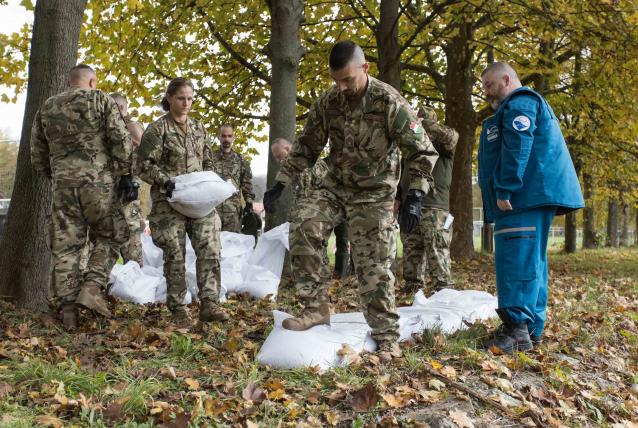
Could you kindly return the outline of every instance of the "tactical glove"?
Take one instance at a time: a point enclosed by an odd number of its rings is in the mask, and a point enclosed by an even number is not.
[[[122,201],[126,203],[133,201],[138,199],[138,192],[139,184],[133,180],[132,176],[127,174],[121,177],[118,186],[118,194]]]
[[[174,190],[175,190],[175,182],[170,179],[164,183],[164,187],[167,198],[171,198]]]
[[[274,203],[281,195],[285,187],[284,183],[278,182],[271,189],[265,192],[263,200],[264,206],[266,213],[270,213],[274,212]]]
[[[245,216],[251,214],[253,211],[253,207],[252,203],[246,203],[246,205],[243,212],[243,216]]]
[[[418,190],[410,190],[407,197],[400,210],[399,223],[401,232],[408,234],[412,233],[421,220],[421,204],[422,192]]]

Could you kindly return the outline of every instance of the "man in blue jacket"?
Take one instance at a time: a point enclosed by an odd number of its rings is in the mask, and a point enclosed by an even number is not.
[[[523,87],[514,69],[506,63],[496,62],[487,67],[480,78],[489,104],[497,113],[484,121],[479,145],[479,183],[482,193],[486,222],[494,222],[496,280],[498,299],[498,314],[503,323],[486,344],[489,349],[509,353],[529,350],[540,344],[546,316],[547,292],[547,260],[546,253],[549,230],[555,215],[562,215],[584,206],[580,184],[554,112],[542,96],[529,88]]]

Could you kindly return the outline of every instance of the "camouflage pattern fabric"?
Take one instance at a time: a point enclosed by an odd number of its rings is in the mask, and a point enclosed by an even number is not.
[[[299,204],[305,198],[309,197],[314,189],[318,188],[328,171],[328,167],[323,159],[319,159],[313,167],[305,169],[292,184],[292,198],[290,208],[288,215],[289,221],[295,218]],[[285,164],[286,160],[283,161]]]
[[[167,306],[172,313],[184,306],[183,301],[187,291],[185,265],[185,239],[188,234],[197,257],[196,264],[196,275],[199,292],[199,299],[217,302],[219,297],[219,287],[221,282],[220,257],[221,243],[219,234],[221,225],[220,219],[215,210],[203,218],[194,219],[184,216],[173,209],[166,200],[155,202],[149,219],[153,242],[164,251],[164,275],[167,281]]]
[[[181,311],[183,299],[186,293],[185,264],[185,239],[187,232],[197,256],[196,273],[200,299],[217,301],[220,282],[220,235],[221,222],[215,210],[205,217],[198,219],[191,219],[175,211],[166,200],[164,184],[168,179],[186,173],[205,170],[213,170],[212,151],[209,138],[202,124],[194,119],[189,118],[183,127],[174,121],[169,113],[148,126],[143,135],[138,154],[138,163],[140,167],[140,176],[151,185],[152,208],[149,217],[151,232],[154,243],[164,251],[164,272],[167,282],[167,306],[172,312]]]
[[[243,209],[242,202],[242,197],[245,204],[252,203],[255,197],[252,187],[252,172],[249,163],[238,153],[232,150],[228,153],[219,150],[213,153],[213,170],[227,179],[230,179],[233,185],[240,191],[225,201],[216,208],[222,221],[222,231],[228,231],[236,233],[241,233],[241,217]]]
[[[129,234],[129,239],[121,246],[120,251],[121,255],[125,262],[130,261],[136,261],[141,267],[143,263],[142,245],[140,235],[144,232],[145,224],[139,200],[135,200],[122,207],[122,212],[128,228]]]
[[[298,210],[298,219],[291,224],[291,256],[293,268],[293,274],[299,299],[307,308],[317,308],[320,304],[329,303],[327,288],[330,277],[330,272],[325,265],[325,250],[324,243],[335,226],[347,220],[359,286],[360,306],[372,331],[373,338],[379,342],[398,340],[398,316],[395,305],[394,288],[394,276],[390,269],[396,250],[395,230],[396,226],[392,209],[392,202],[363,203],[353,204],[349,202],[354,195],[347,193],[336,194],[326,189],[316,189],[309,197],[302,200]]]
[[[452,226],[447,230],[443,229],[444,222],[449,212],[438,209],[425,207],[421,210],[422,218],[417,230],[410,234],[401,233],[401,238],[403,245],[403,276],[406,284],[412,285],[416,288],[425,288],[424,280],[427,274],[431,279],[433,292],[445,288],[453,288],[454,284],[451,275],[450,245],[452,234]]]
[[[73,302],[85,282],[91,281],[102,287],[106,287],[109,272],[117,259],[119,246],[128,238],[128,230],[122,216],[113,208],[119,203],[116,199],[115,186],[121,174],[131,174],[131,140],[116,103],[109,96],[98,90],[73,87],[46,100],[35,116],[31,138],[31,159],[34,170],[52,179],[53,189],[53,204],[51,245],[54,258],[53,277],[53,288],[57,303]],[[87,243],[87,233],[91,244],[86,269],[83,274],[80,268],[81,254]]]

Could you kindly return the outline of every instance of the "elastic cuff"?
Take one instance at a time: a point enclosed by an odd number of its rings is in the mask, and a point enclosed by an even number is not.
[[[496,198],[500,200],[505,200],[510,201],[511,199],[512,193],[507,191],[500,190],[496,190]]]

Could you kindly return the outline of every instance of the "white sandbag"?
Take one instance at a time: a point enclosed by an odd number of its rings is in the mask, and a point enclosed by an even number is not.
[[[145,275],[136,261],[129,261],[114,273],[114,281],[109,290],[110,294],[121,299],[140,304],[155,302],[156,290],[161,280],[159,277]]]
[[[155,298],[154,302],[166,303],[167,297],[167,286],[166,279],[162,276],[156,290]],[[187,291],[184,299],[182,303],[186,305],[190,304],[192,301],[192,296],[190,291]]]
[[[234,194],[237,190],[232,184],[221,179],[218,175],[211,171],[198,171],[174,177],[175,187],[172,197],[167,200],[175,210],[188,217],[193,218],[201,218],[211,213],[215,207]]]
[[[220,236],[222,251],[221,255],[222,259],[239,256],[248,258],[252,252],[255,245],[255,240],[254,236],[237,233],[221,231]]]
[[[264,233],[259,240],[255,249],[249,259],[247,264],[261,266],[267,269],[280,279],[282,273],[285,256],[285,250],[289,248],[289,223],[284,223]]]
[[[364,350],[374,351],[377,347],[369,334],[369,327],[361,313],[348,313],[331,315],[331,326],[320,325],[301,332],[286,330],[281,326],[282,321],[291,316],[283,312],[273,310],[274,327],[262,346],[257,356],[257,360],[263,364],[278,368],[289,368],[318,366],[321,370],[346,365],[336,354],[344,344],[349,344],[358,354]]]
[[[276,275],[264,267],[255,265],[246,265],[243,271],[243,277],[242,284],[237,289],[237,293],[247,293],[252,296],[259,299],[270,296],[271,300],[275,300],[278,292],[278,288],[280,281],[280,276]]]
[[[163,251],[158,247],[154,244],[151,236],[147,234],[142,234],[141,237],[142,248],[143,258],[143,265],[155,267],[161,269],[163,268]]]

